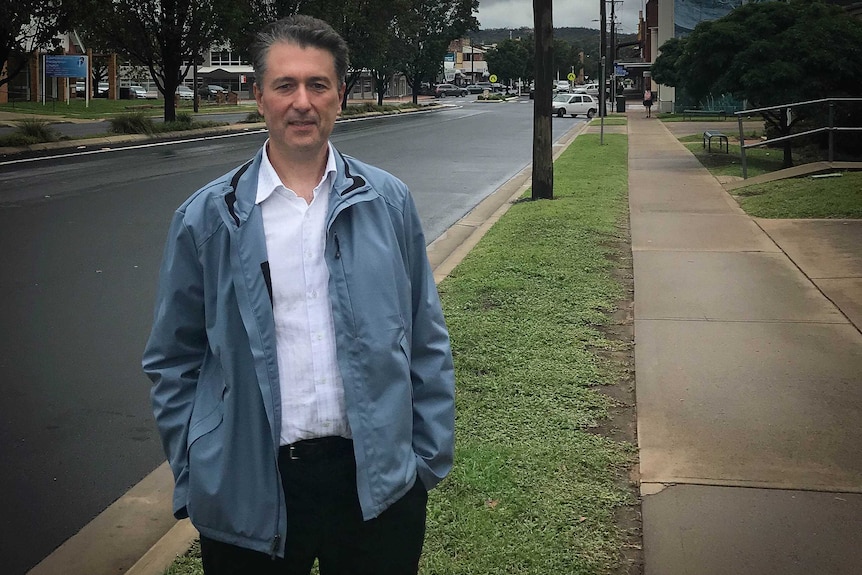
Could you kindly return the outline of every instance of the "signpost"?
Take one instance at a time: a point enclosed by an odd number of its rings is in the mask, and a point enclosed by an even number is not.
[[[87,108],[89,103],[90,83],[88,57],[84,55],[44,55],[44,73],[45,79],[42,90],[43,100],[43,105],[45,104],[47,87],[47,78],[85,78],[85,95]],[[68,102],[68,88],[65,100]]]

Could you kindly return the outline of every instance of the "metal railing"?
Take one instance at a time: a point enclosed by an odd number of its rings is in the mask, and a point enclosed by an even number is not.
[[[857,103],[862,102],[862,98],[826,98],[821,99],[754,109],[743,110],[735,112],[738,122],[741,161],[743,178],[747,180],[747,172],[746,149],[759,147],[828,131],[828,162],[834,162],[834,132],[847,132],[862,131],[862,127],[834,127],[834,111],[836,102],[846,102]],[[777,110],[785,114],[790,110],[797,107],[825,103],[829,104],[828,126],[813,129],[749,144],[744,144],[743,116],[747,116],[752,114]]]

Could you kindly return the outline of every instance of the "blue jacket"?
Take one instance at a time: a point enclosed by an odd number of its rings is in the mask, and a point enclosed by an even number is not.
[[[188,516],[199,531],[210,538],[282,556],[286,531],[286,512],[277,462],[281,414],[275,331],[261,211],[255,200],[261,152],[252,161],[200,189],[176,211],[170,229],[160,276],[153,328],[143,357],[143,368],[153,382],[152,395],[155,416],[175,479],[173,511],[178,518]],[[411,195],[402,182],[385,172],[336,153],[337,173],[330,197],[325,250],[338,357],[357,466],[357,489],[365,519],[376,517],[411,488],[417,476],[429,490],[451,470],[454,446],[454,375],[449,340],[425,248],[425,240]]]

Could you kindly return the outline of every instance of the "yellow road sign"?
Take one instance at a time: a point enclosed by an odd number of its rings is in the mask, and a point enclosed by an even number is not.
[[[492,75],[489,77],[489,81],[493,83],[496,83],[498,79],[496,75]]]

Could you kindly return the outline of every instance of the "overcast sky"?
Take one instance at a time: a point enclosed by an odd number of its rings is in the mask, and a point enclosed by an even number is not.
[[[479,0],[478,18],[481,29],[515,27],[533,27],[532,0]],[[581,27],[599,29],[598,20],[600,16],[600,0],[558,0],[553,3],[553,21],[555,27]],[[644,9],[645,0],[618,0],[615,9],[620,33],[637,33],[638,12]],[[610,3],[607,8],[610,19]]]

